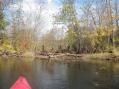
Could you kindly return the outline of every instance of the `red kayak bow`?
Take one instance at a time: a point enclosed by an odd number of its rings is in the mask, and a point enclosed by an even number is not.
[[[27,79],[23,76],[20,76],[16,82],[14,83],[10,89],[32,89],[28,82],[27,83]]]

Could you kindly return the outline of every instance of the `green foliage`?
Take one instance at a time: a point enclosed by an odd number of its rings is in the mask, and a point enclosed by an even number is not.
[[[69,45],[73,45],[73,44],[76,40],[77,39],[77,35],[75,31],[71,29],[70,29],[67,31],[66,40]]]
[[[59,15],[57,17],[56,15],[56,20],[59,21],[63,22],[64,24],[68,26],[72,24],[71,23],[75,22],[73,21],[76,20],[76,11],[75,4],[75,0],[63,0],[62,4],[63,4],[62,8]]]
[[[87,53],[103,52],[107,51],[110,52],[110,50],[113,50],[113,46],[111,44],[110,46],[109,39],[111,34],[112,36],[112,30],[109,30],[104,27],[97,27],[99,28],[95,28],[97,29],[93,31],[89,31],[88,29],[83,29],[80,31],[79,32],[79,33],[71,29],[70,28],[67,32],[66,38],[65,39],[70,47],[72,47],[72,49],[76,49],[74,51],[82,53],[86,52]]]
[[[15,51],[13,47],[10,42],[10,40],[5,38],[3,43],[0,47],[0,51],[7,51],[11,53],[14,53]]]
[[[15,51],[12,45],[9,44],[11,43],[7,43],[7,41],[2,45],[3,47],[3,49],[11,52],[15,52]]]
[[[6,22],[4,18],[1,18],[1,15],[0,16],[1,20],[0,18],[0,30],[4,30],[6,26]]]
[[[3,37],[4,39],[6,35],[5,35],[4,31],[7,24],[6,23],[4,15],[2,8],[2,3],[0,1],[0,41],[1,39],[3,42]]]
[[[3,11],[1,9],[3,7],[0,6],[0,30],[4,30],[6,26],[6,24],[5,17]],[[1,5],[1,2],[0,4]]]

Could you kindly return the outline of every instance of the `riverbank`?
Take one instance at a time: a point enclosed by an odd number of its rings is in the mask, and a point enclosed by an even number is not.
[[[83,61],[96,60],[103,60],[117,62],[119,61],[119,53],[115,52],[117,53],[101,53],[87,54],[76,54],[64,53],[60,53],[45,55],[46,56],[42,55],[36,56],[37,59],[44,59],[42,60],[46,59],[60,61],[78,61],[85,60]]]
[[[89,59],[90,60],[104,60],[108,61],[119,62],[119,53],[117,52],[115,53],[99,53],[91,54],[87,54],[81,59],[85,60]]]
[[[30,58],[42,60],[49,60],[64,61],[78,61],[82,60],[86,61],[93,60],[105,60],[109,61],[118,62],[119,60],[119,52],[107,53],[100,53],[86,54],[78,54],[64,53],[52,53],[38,54],[37,55],[33,52],[15,52],[17,51],[13,52],[5,51],[0,51],[0,56],[3,57],[7,58],[12,57],[26,58]]]

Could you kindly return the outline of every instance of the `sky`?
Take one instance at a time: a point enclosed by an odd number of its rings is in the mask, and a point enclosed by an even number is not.
[[[50,30],[51,28],[52,30],[54,19],[53,15],[54,16],[59,12],[59,8],[61,8],[62,7],[61,2],[61,0],[23,0],[22,4],[20,5],[22,5],[23,15],[23,19],[27,21],[28,22],[29,19],[29,23],[27,24],[30,24],[30,26],[34,26],[36,20],[37,22],[40,21],[42,22],[38,22],[41,24],[39,27],[40,32],[42,28],[42,32],[46,32]],[[6,9],[9,9],[5,11],[7,19],[10,21],[12,20],[13,14],[19,7],[19,3],[17,2],[16,4],[15,0],[14,1],[15,3],[10,4],[8,8]],[[81,2],[85,0],[77,0],[76,7],[79,12],[80,15],[79,16],[82,14],[84,14],[80,11],[79,6],[83,5],[80,3],[83,3]],[[39,18],[39,13],[41,13],[40,17],[41,17],[39,20],[38,16]],[[61,23],[58,27],[62,27]],[[18,0],[16,1],[20,1],[22,0]],[[42,5],[42,9],[41,7]],[[44,4],[41,4],[42,3]]]
[[[44,31],[44,33],[50,30],[51,28],[52,30],[54,19],[54,17],[52,16],[56,15],[56,14],[59,10],[60,5],[59,0],[23,0],[23,2],[21,4],[23,12],[23,19],[27,21],[31,21],[29,22],[30,24],[30,26],[35,26],[34,24],[39,21],[39,22],[41,26],[37,26],[37,27],[41,32],[41,28],[43,33]],[[14,14],[13,13],[17,11],[20,5],[19,2],[15,3],[17,2],[9,4],[9,6],[4,10],[6,11],[4,11],[8,20],[8,21],[12,21],[12,18]],[[40,17],[39,15],[40,12]],[[42,9],[41,7],[42,5]],[[44,4],[41,4],[42,3]]]
[[[22,4],[21,2],[23,13],[23,19],[27,21],[30,26],[34,26],[38,28],[36,29],[39,29],[39,33],[45,33],[51,29],[52,29],[54,20],[54,17],[52,17],[58,13],[60,8],[61,8],[61,0],[23,0]],[[14,1],[15,3],[11,3],[5,11],[7,19],[9,20],[7,21],[12,21],[12,18],[14,14],[12,13],[16,12],[19,7],[19,3],[18,2],[16,3],[15,0]],[[80,4],[82,0],[78,0],[76,1],[81,1],[76,3],[78,4],[76,5],[77,7],[78,8]],[[65,25],[61,24],[56,27],[61,28],[63,28],[61,27]],[[33,24],[36,24],[36,22],[41,24],[37,26]],[[39,16],[39,12],[40,14],[40,19]],[[79,13],[82,14],[82,12]],[[17,0],[20,1],[22,0]],[[42,9],[41,7],[42,5]],[[65,30],[64,32],[66,32]],[[44,4],[41,4],[42,3]]]

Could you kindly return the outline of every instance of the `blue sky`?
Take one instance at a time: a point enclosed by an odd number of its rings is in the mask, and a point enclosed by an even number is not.
[[[44,7],[43,14],[44,12],[43,17],[46,19],[43,19],[47,21],[46,22],[47,26],[50,26],[49,29],[51,28],[51,23],[49,23],[53,21],[53,17],[52,16],[58,12],[60,7],[61,7],[62,3],[61,4],[61,0],[23,0],[22,6],[24,7],[22,8],[24,12],[25,15],[26,13],[26,17],[28,13],[29,14],[34,13],[32,12],[37,13],[33,11],[36,11],[37,9],[37,7],[38,9],[41,3],[45,4],[44,5]],[[13,4],[10,4],[8,8],[4,11],[6,15],[8,21],[12,20],[11,17],[12,17],[11,14],[13,14],[13,13],[18,7],[17,3]],[[85,0],[76,0],[76,7],[79,12],[80,15],[82,15],[82,10],[81,12],[80,7]],[[14,0],[14,2],[18,1],[22,1],[20,0]]]
[[[23,0],[22,5],[22,9],[24,13],[23,19],[25,20],[26,19],[30,19],[30,21],[28,24],[30,23],[31,26],[34,25],[35,17],[38,17],[40,9],[39,9],[41,5],[41,3],[43,3],[43,7],[41,15],[42,21],[42,25],[43,26],[39,25],[39,29],[42,29],[40,28],[44,29],[43,32],[47,32],[48,30],[52,29],[53,25],[54,24],[52,24],[54,20],[53,16],[58,12],[60,7],[61,7],[61,0]],[[7,20],[10,21],[12,20],[12,16],[13,16],[15,11],[18,9],[19,5],[18,3],[13,3],[15,4],[10,4],[7,9],[4,10],[6,11],[4,11],[6,15]],[[82,0],[77,0],[76,7],[77,5],[77,9],[79,9],[79,8],[82,4]],[[61,26],[60,26],[58,27],[63,27]],[[82,13],[81,11],[80,14]],[[29,17],[30,15],[30,18]],[[38,22],[38,19],[37,20]]]
[[[50,30],[51,28],[52,30],[54,20],[53,15],[55,15],[59,10],[60,5],[61,7],[61,2],[60,4],[59,0],[41,0],[43,1],[39,0],[23,0],[22,4],[21,2],[22,6],[23,14],[23,18],[25,22],[26,25],[30,25],[28,26],[31,27],[29,26],[34,27],[37,29],[38,29],[38,35],[42,34],[40,33],[44,34]],[[6,17],[6,20],[8,20],[10,24],[9,25],[9,26],[7,27],[12,26],[11,21],[14,19],[11,19],[15,16],[15,12],[18,10],[19,6],[19,4],[20,3],[16,2],[14,3],[8,4],[10,5],[6,7],[8,8],[5,8],[4,12]],[[40,10],[41,2],[42,2],[45,1],[43,4],[43,8],[44,9]],[[38,18],[39,14],[40,12],[41,14],[41,18]],[[58,27],[59,28],[63,26],[61,25],[60,25],[56,27]],[[35,25],[33,24],[38,24],[36,23],[40,23],[40,25]]]

